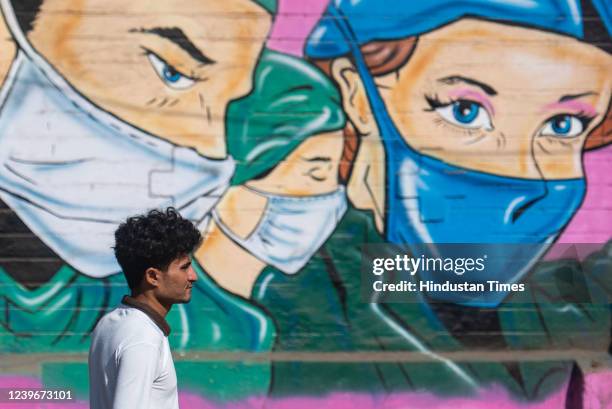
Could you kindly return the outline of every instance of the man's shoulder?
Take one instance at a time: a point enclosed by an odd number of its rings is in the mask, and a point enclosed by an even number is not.
[[[159,345],[163,342],[164,335],[154,322],[143,312],[135,308],[121,304],[114,309],[103,316],[98,323],[92,335],[93,339],[100,338],[105,338],[115,341],[114,343],[126,346],[133,344],[144,343]]]

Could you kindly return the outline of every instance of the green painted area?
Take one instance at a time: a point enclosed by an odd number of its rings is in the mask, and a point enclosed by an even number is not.
[[[345,120],[338,91],[328,78],[319,70],[304,60],[267,49],[262,53],[253,78],[253,89],[249,95],[229,104],[226,120],[228,153],[236,160],[236,170],[232,180],[232,185],[238,185],[263,174],[273,168],[284,159],[308,137],[344,128]]]
[[[235,400],[240,400],[255,396],[265,396],[269,383],[270,365],[266,363],[219,362],[200,362],[176,361],[175,367],[181,390],[190,392],[220,403]],[[42,383],[46,388],[70,389],[77,400],[87,400],[89,395],[88,367],[86,362],[43,362],[41,365]]]
[[[25,288],[0,269],[0,298],[3,309],[0,313],[0,349],[1,353],[22,354],[39,353],[52,354],[82,354],[85,361],[89,345],[89,335],[100,317],[120,303],[121,297],[129,291],[121,274],[102,279],[92,279],[64,265],[47,284],[33,290]],[[190,303],[173,307],[167,318],[172,330],[169,339],[173,351],[177,353],[218,352],[265,352],[271,349],[273,338],[273,328],[269,319],[257,308],[248,302],[221,289],[196,265],[198,280],[194,286],[193,297]],[[178,361],[175,366],[182,386],[209,398],[219,400],[265,395],[269,386],[270,366],[265,363],[233,362],[200,362]],[[72,389],[80,396],[86,396],[88,389],[87,363],[63,362],[48,357],[48,361],[39,363],[44,385]]]
[[[427,354],[431,362],[352,362],[343,363],[317,362],[273,362],[272,396],[319,396],[339,391],[376,393],[427,391],[439,396],[469,396],[481,387],[502,386],[519,400],[540,400],[566,386],[575,364],[572,360],[522,362],[519,357],[512,362],[449,362],[437,353],[482,350],[505,352],[529,350],[551,351],[575,348],[605,352],[609,345],[612,256],[612,242],[581,264],[573,261],[541,262],[526,279],[528,291],[495,309],[481,309],[450,304],[433,304],[421,293],[406,293],[406,303],[365,303],[360,301],[360,243],[381,243],[369,214],[350,208],[331,237],[303,269],[295,275],[288,275],[269,267],[260,276],[253,291],[256,300],[269,311],[277,326],[278,336],[274,350],[287,352],[296,351],[323,352],[415,351]],[[576,296],[586,288],[591,296],[590,303],[585,303]]]
[[[208,400],[223,402],[246,399],[250,397],[265,396],[269,387],[270,377],[270,365],[266,363],[230,362],[221,361],[213,362],[192,362],[181,361],[174,362],[181,389],[204,396]]]
[[[15,281],[0,268],[0,299],[4,305],[0,318],[0,351],[6,353],[70,353],[87,351],[89,346],[88,336],[102,314],[118,303],[122,294],[126,293],[127,286],[117,276],[104,279],[93,279],[78,273],[69,266],[63,266],[48,282],[35,289],[28,289]]]
[[[451,309],[430,304],[415,292],[413,303],[372,305],[359,300],[360,283],[361,243],[382,243],[369,213],[350,208],[334,233],[306,266],[295,275],[287,275],[270,267],[263,271],[253,291],[254,297],[272,316],[267,316],[255,305],[220,288],[196,265],[198,276],[191,303],[174,306],[167,318],[172,328],[170,340],[173,351],[188,358],[175,362],[182,388],[219,402],[267,395],[270,383],[273,396],[320,396],[331,392],[350,391],[368,393],[427,391],[440,396],[470,395],[478,387],[501,385],[517,399],[540,400],[566,385],[574,366],[573,361],[515,362],[473,362],[449,363],[435,357],[435,352],[472,350],[480,348],[502,351],[583,349],[606,351],[609,342],[612,242],[580,264],[572,261],[542,262],[527,279],[531,291],[514,296],[513,302],[488,311],[454,305]],[[100,316],[118,304],[128,289],[121,274],[102,279],[88,278],[65,265],[42,287],[29,291],[0,269],[0,299],[3,310],[0,316],[0,352],[7,354],[28,354],[34,352],[51,354],[39,367],[45,387],[71,388],[79,398],[87,395],[87,367],[85,362],[61,362],[59,355],[71,353],[86,355],[89,345],[89,334]],[[427,351],[433,361],[424,363],[404,362],[284,362],[250,362],[234,360],[189,360],[189,355],[213,352],[269,352],[274,343],[276,351],[318,352]],[[453,326],[458,320],[469,321],[478,337],[465,337]],[[453,319],[443,318],[450,311],[455,314]],[[591,303],[581,302],[587,293]]]
[[[269,12],[273,14],[276,12],[278,4],[277,5],[277,0],[255,0],[255,2],[263,7]]]
[[[45,388],[66,390],[69,389],[72,393],[74,399],[88,401],[89,397],[88,368],[87,363],[46,362],[42,364],[42,383]]]

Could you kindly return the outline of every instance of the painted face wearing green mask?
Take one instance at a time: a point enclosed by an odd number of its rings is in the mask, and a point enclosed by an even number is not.
[[[309,64],[297,58],[270,50],[264,50],[255,73],[253,91],[246,97],[231,104],[228,110],[227,129],[228,152],[235,160],[237,165],[232,181],[233,186],[263,177],[283,161],[310,136],[341,129],[345,123],[338,93],[329,80],[318,70]],[[344,187],[340,186],[336,191],[324,194],[297,196],[267,193],[257,189],[253,192],[266,198],[266,207],[263,215],[255,230],[245,238],[238,237],[216,214],[217,224],[237,243],[258,258],[288,274],[293,274],[301,269],[332,232],[346,210],[346,196]]]

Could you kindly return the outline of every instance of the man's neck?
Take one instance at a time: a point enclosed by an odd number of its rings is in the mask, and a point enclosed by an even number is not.
[[[148,306],[156,312],[161,316],[165,318],[167,315],[172,305],[166,305],[158,300],[151,292],[144,292],[142,293],[132,294],[132,298],[133,298],[137,301],[142,303]]]

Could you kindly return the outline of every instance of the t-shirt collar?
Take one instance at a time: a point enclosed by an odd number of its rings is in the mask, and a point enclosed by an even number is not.
[[[165,318],[148,305],[144,303],[138,301],[132,297],[125,295],[122,299],[122,303],[137,309],[143,312],[149,316],[153,321],[162,331],[167,338],[171,331],[171,329]]]

